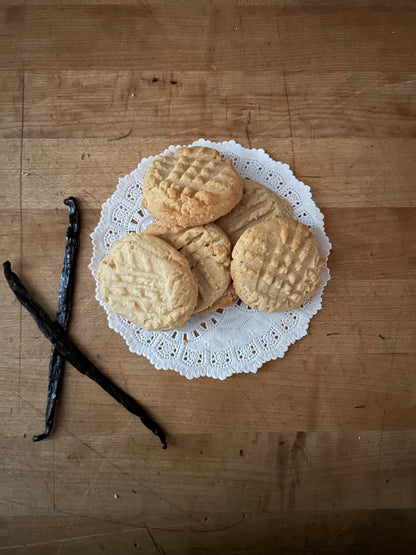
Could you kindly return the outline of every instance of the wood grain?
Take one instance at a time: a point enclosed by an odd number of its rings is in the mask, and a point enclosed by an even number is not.
[[[310,185],[319,205],[323,207],[335,207],[339,206],[355,208],[362,207],[414,207],[416,203],[414,180],[416,168],[414,153],[416,143],[415,139],[403,138],[350,138],[312,139],[295,139],[293,143],[296,171],[299,178]]]
[[[222,0],[132,2],[125,0],[5,0],[0,7],[0,251],[52,316],[55,312],[67,221],[63,199],[72,194],[80,201],[82,227],[70,336],[106,374],[146,406],[168,433],[169,448],[163,452],[151,433],[94,384],[67,365],[53,437],[35,445],[30,438],[43,427],[50,346],[1,280],[0,391],[0,552],[17,554],[134,553],[196,554],[209,553],[415,553],[415,545],[416,245],[416,78],[415,3],[411,0],[319,0]],[[322,310],[312,319],[308,335],[290,347],[284,358],[266,363],[256,375],[236,375],[220,383],[210,379],[186,380],[173,371],[156,371],[146,359],[130,353],[121,337],[109,329],[104,312],[94,298],[95,283],[89,271],[92,232],[99,220],[101,205],[114,191],[118,178],[130,172],[142,157],[157,154],[173,143],[185,144],[201,137],[217,140],[233,139],[250,148],[263,148],[274,158],[290,164],[297,177],[308,184],[325,217],[325,226],[333,246],[329,261],[332,278],[324,293]]]
[[[336,6],[263,6],[261,10],[252,2],[217,8],[197,3],[175,5],[173,2],[160,7],[145,3],[139,5],[63,6],[6,6],[4,10],[4,24],[8,32],[3,37],[5,48],[0,48],[0,68],[8,69],[25,66],[35,69],[58,69],[63,68],[86,69],[100,68],[104,69],[127,68],[162,70],[178,69],[225,70],[246,68],[246,57],[249,52],[251,66],[259,70],[271,69],[277,65],[285,71],[301,71],[306,67],[309,71],[354,70],[357,66],[363,71],[395,71],[400,64],[408,70],[416,70],[416,55],[409,46],[414,39],[413,33],[416,16],[415,8],[361,6],[359,10],[347,5],[341,10]]]
[[[276,137],[290,137],[290,128],[283,76],[260,72],[247,73],[243,71],[211,72],[208,79],[205,72],[187,72],[169,71],[155,72],[121,71],[113,72],[91,71],[64,71],[54,72],[40,71],[25,73],[25,137],[33,138],[104,137],[112,140],[127,134],[145,138],[164,135],[169,141],[176,137],[186,141],[192,136],[199,137],[205,133],[208,125],[213,136],[243,136],[247,139],[247,134],[266,134]]]
[[[307,72],[289,73],[286,77],[292,128],[294,137],[318,138],[333,137],[392,137],[414,137],[416,130],[415,120],[416,110],[416,101],[414,95],[416,80],[416,73],[384,72],[363,72],[349,71],[339,72],[333,71],[328,74],[317,72],[312,82]]]

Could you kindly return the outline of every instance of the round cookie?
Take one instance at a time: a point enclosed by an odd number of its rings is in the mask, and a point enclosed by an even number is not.
[[[231,246],[228,238],[222,230],[214,224],[207,224],[203,226],[196,226],[185,229],[176,227],[172,228],[157,222],[148,227],[145,232],[159,237],[177,249],[187,260],[198,286],[198,299],[194,312],[198,314],[218,309],[217,301],[227,303],[229,298],[224,296],[231,280],[230,269],[230,260]]]
[[[260,222],[268,220],[274,217],[291,217],[292,210],[290,205],[273,191],[258,183],[247,178],[243,180],[243,195],[241,200],[232,211],[215,222],[228,236],[233,246],[245,230]]]
[[[161,222],[174,226],[188,227],[212,222],[230,211],[240,200],[242,196],[241,178],[234,169],[231,161],[223,161],[220,154],[216,150],[205,147],[182,147],[166,155],[157,157],[150,165],[144,177],[143,188],[144,201],[143,206],[147,208],[154,217]]]
[[[186,260],[175,248],[158,238],[150,235],[130,233],[115,243],[105,258],[100,263],[97,274],[101,298],[116,312],[146,330],[167,330],[180,328],[186,323],[195,308],[198,292],[197,285]]]
[[[308,227],[294,220],[286,218],[278,218],[263,222],[250,228],[243,233],[237,242],[232,252],[231,273],[236,293],[248,306],[267,312],[272,312],[296,309],[314,293],[320,283],[324,261],[314,237]]]

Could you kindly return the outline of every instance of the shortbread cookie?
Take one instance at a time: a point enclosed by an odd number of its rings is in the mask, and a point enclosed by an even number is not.
[[[241,200],[232,211],[219,219],[216,222],[227,234],[233,246],[245,230],[260,222],[268,220],[274,217],[291,217],[292,210],[290,205],[273,191],[258,183],[247,178],[243,180],[243,195]]]
[[[243,233],[232,251],[231,273],[237,295],[249,306],[263,311],[270,312],[289,310],[297,308],[314,293],[320,283],[324,262],[316,241],[308,227],[294,220],[286,218],[278,218],[263,222],[250,228]]]
[[[194,313],[202,313],[215,304],[222,297],[227,289],[231,281],[230,270],[230,261],[231,245],[225,233],[215,224],[207,224],[203,226],[196,226],[185,229],[176,227],[172,228],[157,222],[146,228],[146,233],[153,234],[159,237],[177,249],[187,260],[198,286],[198,298]],[[227,302],[226,298],[221,302]]]
[[[203,147],[183,147],[164,156],[157,157],[150,165],[145,175],[143,185],[144,205],[158,221],[174,226],[188,227],[212,222],[227,213],[240,201],[242,194],[241,178],[234,169],[231,161],[223,161],[219,153],[214,149]]]
[[[197,301],[198,289],[193,275],[185,258],[173,247],[159,238],[145,234],[130,233],[115,243],[108,254],[100,264],[97,274],[101,298],[117,313],[146,330],[168,330],[182,327],[193,312]]]

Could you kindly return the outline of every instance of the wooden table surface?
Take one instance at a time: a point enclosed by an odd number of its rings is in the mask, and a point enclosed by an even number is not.
[[[55,313],[67,222],[66,196],[79,199],[82,227],[70,336],[102,370],[140,401],[167,430],[169,446],[164,452],[155,436],[93,383],[67,364],[54,433],[48,440],[32,444],[31,435],[43,431],[50,346],[1,280],[0,390],[1,394],[1,491],[0,552],[17,554],[142,553],[149,554],[256,553],[415,553],[416,301],[416,155],[416,3],[412,0],[239,0],[129,2],[121,0],[3,1],[0,7],[0,173],[1,261],[8,260],[51,315]],[[171,144],[186,144],[201,137],[217,140],[233,139],[248,147],[265,149],[272,157],[290,164],[296,176],[311,187],[333,245],[329,262],[332,278],[324,294],[322,310],[312,319],[308,335],[291,347],[283,359],[267,363],[256,375],[238,375],[221,382],[210,379],[187,380],[173,371],[156,371],[146,359],[130,353],[122,338],[108,327],[105,313],[94,298],[95,283],[88,269],[92,249],[89,235],[99,220],[101,204],[113,193],[119,177],[131,171],[142,157],[157,154]]]

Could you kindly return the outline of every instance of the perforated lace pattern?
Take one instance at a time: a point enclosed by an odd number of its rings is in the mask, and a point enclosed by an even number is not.
[[[310,319],[321,307],[323,289],[330,278],[329,270],[325,267],[318,291],[301,308],[288,312],[281,312],[270,314],[251,309],[239,300],[229,307],[205,316],[193,316],[181,330],[166,332],[151,332],[143,330],[112,311],[100,297],[97,283],[96,298],[107,312],[109,327],[121,334],[132,352],[146,356],[157,369],[172,369],[189,378],[206,376],[222,380],[234,373],[256,372],[266,361],[282,358],[290,345],[307,334]],[[200,139],[189,146],[205,146],[217,149],[224,159],[232,159],[235,168],[242,177],[248,177],[272,189],[291,204],[294,218],[309,226],[315,237],[325,258],[329,255],[331,244],[325,233],[323,215],[312,199],[310,188],[296,179],[288,165],[271,159],[262,149],[248,149],[233,141],[217,143]],[[142,186],[144,175],[154,157],[149,157],[141,160],[137,168],[119,180],[118,187],[112,196],[103,204],[100,221],[92,234],[93,254],[89,267],[94,277],[100,263],[115,241],[131,231],[141,232],[154,220],[148,211],[142,207]],[[172,145],[161,154],[166,154],[184,145]]]

